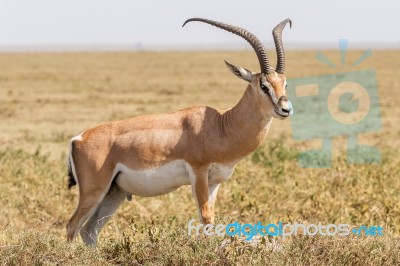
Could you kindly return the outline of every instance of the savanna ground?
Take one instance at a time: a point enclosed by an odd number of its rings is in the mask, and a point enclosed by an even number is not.
[[[353,70],[373,68],[377,73],[383,127],[380,132],[362,134],[359,138],[360,143],[367,143],[380,148],[382,159],[379,164],[353,165],[346,163],[345,138],[334,138],[333,165],[328,169],[308,169],[300,167],[297,161],[297,153],[320,145],[319,141],[301,142],[293,140],[289,121],[275,120],[265,143],[257,152],[239,163],[231,179],[221,186],[216,205],[217,223],[239,222],[244,223],[262,223],[290,222],[362,225],[381,225],[384,229],[384,236],[370,237],[291,236],[285,240],[266,238],[257,246],[234,239],[227,245],[221,244],[229,238],[187,236],[187,222],[198,216],[190,187],[183,187],[170,194],[153,198],[136,198],[131,202],[126,201],[103,231],[96,249],[85,247],[80,239],[68,244],[65,238],[65,225],[76,206],[78,198],[77,189],[66,190],[66,157],[69,139],[86,129],[104,122],[153,112],[170,112],[193,105],[207,105],[222,109],[232,107],[240,98],[247,84],[232,75],[225,67],[223,58],[251,69],[259,70],[254,52],[219,52],[59,53],[0,54],[0,262],[5,265],[50,264],[110,265],[114,264],[197,265],[211,264],[222,265],[240,264],[351,265],[400,264],[400,139],[400,88],[400,51],[376,51],[372,57]],[[287,56],[287,78],[312,76],[338,72],[316,61],[313,51],[288,51]],[[325,52],[337,65],[341,65],[339,51]],[[363,51],[352,51],[347,61],[354,62]],[[268,242],[274,242],[282,248],[270,250]]]

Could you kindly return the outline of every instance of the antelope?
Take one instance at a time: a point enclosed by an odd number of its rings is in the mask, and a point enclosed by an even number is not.
[[[290,19],[284,20],[272,30],[277,56],[277,64],[275,70],[270,66],[265,47],[255,35],[240,27],[202,18],[192,18],[185,21],[182,27],[193,21],[209,24],[242,37],[251,45],[257,56],[261,69],[261,73],[255,73],[245,68],[225,61],[226,66],[237,77],[248,82],[248,86],[239,102],[232,109],[220,110],[205,106],[192,107],[171,113],[144,115],[120,121],[106,123],[88,130],[70,140],[70,150],[68,159],[69,189],[78,183],[79,188],[79,203],[66,227],[68,241],[73,240],[79,232],[86,245],[96,245],[98,236],[102,228],[125,199],[131,200],[132,196],[153,197],[171,192],[184,185],[190,185],[196,202],[200,221],[204,224],[214,224],[214,207],[219,186],[231,176],[238,162],[257,149],[264,140],[274,118],[284,119],[293,113],[292,105],[286,96],[285,57],[282,41],[282,31],[287,23],[292,24]]]

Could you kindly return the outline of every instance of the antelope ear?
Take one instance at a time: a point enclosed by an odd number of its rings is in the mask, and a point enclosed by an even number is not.
[[[253,73],[251,71],[239,66],[232,64],[225,60],[225,63],[232,73],[238,77],[249,82],[251,82],[253,77]]]

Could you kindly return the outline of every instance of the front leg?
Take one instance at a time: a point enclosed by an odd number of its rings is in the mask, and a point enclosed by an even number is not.
[[[214,213],[211,209],[209,198],[208,175],[208,167],[203,166],[199,166],[195,167],[187,164],[187,168],[189,175],[190,181],[192,188],[193,195],[196,201],[198,209],[200,221],[204,224],[210,224],[214,222]]]

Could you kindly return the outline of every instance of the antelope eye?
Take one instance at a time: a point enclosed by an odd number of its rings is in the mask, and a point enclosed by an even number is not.
[[[268,93],[268,88],[263,84],[261,84],[261,88],[264,93]]]

